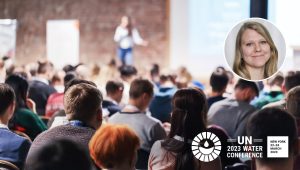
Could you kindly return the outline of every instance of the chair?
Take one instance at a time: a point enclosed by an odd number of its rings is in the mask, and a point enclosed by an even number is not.
[[[17,166],[10,162],[4,160],[0,160],[0,170],[20,170]]]
[[[32,141],[30,137],[25,133],[17,130],[14,130],[13,132],[18,135],[26,139],[28,139],[32,144]]]

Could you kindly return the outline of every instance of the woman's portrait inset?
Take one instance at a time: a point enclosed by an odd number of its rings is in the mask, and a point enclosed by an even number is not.
[[[262,80],[270,77],[278,71],[279,67],[283,62],[283,59],[279,60],[278,44],[275,43],[269,30],[263,23],[259,22],[259,19],[250,19],[245,22],[240,23],[240,27],[237,31],[235,42],[235,47],[232,56],[228,56],[228,48],[232,48],[234,42],[229,43],[228,37],[227,38],[225,46],[225,54],[228,62],[229,57],[233,58],[232,64],[231,64],[233,72],[242,78],[249,80]],[[285,45],[281,48],[285,53]],[[276,27],[274,25],[272,29],[273,33]],[[232,36],[230,34],[234,34],[232,30],[231,32],[228,36]],[[282,39],[283,38],[279,31],[278,32]],[[233,28],[235,30],[237,26]],[[280,57],[285,57],[284,55]]]

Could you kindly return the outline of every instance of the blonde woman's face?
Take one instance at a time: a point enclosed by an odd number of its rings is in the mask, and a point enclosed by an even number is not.
[[[246,29],[241,38],[241,42],[242,56],[245,63],[246,67],[259,68],[264,68],[265,64],[269,60],[271,55],[271,51],[270,46],[264,37],[254,30],[250,29]]]

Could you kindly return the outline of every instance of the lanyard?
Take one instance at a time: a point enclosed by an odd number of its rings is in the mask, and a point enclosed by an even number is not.
[[[88,127],[93,129],[95,129],[91,127],[82,122],[83,121],[77,120],[71,120],[70,122],[69,120],[69,125],[77,127]]]

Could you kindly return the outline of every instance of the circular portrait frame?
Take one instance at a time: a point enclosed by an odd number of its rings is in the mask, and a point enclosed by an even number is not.
[[[226,39],[225,40],[224,51],[224,55],[228,65],[233,73],[240,78],[250,81],[261,81],[267,79],[268,79],[274,75],[280,70],[283,65],[284,61],[286,57],[286,45],[285,40],[282,34],[276,26],[268,20],[260,18],[249,18],[244,20],[240,21],[236,24],[232,28],[227,35]],[[264,26],[273,41],[278,53],[277,66],[276,71],[267,77],[265,77],[261,79],[253,79],[245,77],[234,71],[234,65],[236,46],[236,41],[238,33],[242,26],[248,22],[256,22]]]

